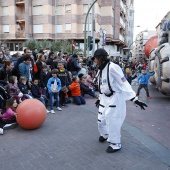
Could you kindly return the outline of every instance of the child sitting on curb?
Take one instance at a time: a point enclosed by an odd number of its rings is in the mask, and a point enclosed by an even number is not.
[[[71,95],[75,103],[75,104],[79,105],[83,104],[87,104],[86,103],[85,99],[81,96],[81,92],[80,87],[79,78],[76,76],[72,78],[72,82],[70,86],[69,87],[70,92],[71,90]]]
[[[11,129],[14,124],[16,127],[16,115],[17,117],[16,109],[18,105],[16,100],[15,98],[11,98],[7,100],[6,105],[6,110],[2,115],[0,111],[0,132],[1,136],[3,133],[3,129],[6,125],[11,127]]]

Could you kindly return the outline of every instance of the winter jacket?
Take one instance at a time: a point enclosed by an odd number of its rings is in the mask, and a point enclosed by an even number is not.
[[[18,85],[18,86],[20,90],[23,94],[28,94],[28,88],[27,84],[24,84],[19,82]]]
[[[153,73],[148,73],[139,75],[138,79],[137,77],[137,82],[140,84],[148,84],[149,77],[154,75],[154,71]]]
[[[13,83],[8,83],[8,91],[11,97],[12,97],[19,94],[20,92],[20,90],[17,84],[16,83],[12,84]]]
[[[4,67],[0,69],[0,77],[1,83],[6,83],[8,81],[10,76],[12,76],[12,71],[8,71],[10,72],[6,73],[6,68]]]
[[[14,114],[15,112],[10,108],[8,108],[4,114],[2,116],[2,120],[14,120],[16,118]]]
[[[67,62],[67,67],[68,71],[74,71],[78,72],[81,68],[79,67],[75,58],[73,57],[72,56],[69,60],[68,64]]]
[[[47,83],[48,81],[51,77],[51,73],[47,71],[48,72],[41,71],[40,74],[40,83],[42,88],[43,88],[47,87]]]
[[[29,65],[24,62],[23,61],[20,65],[19,63],[19,75],[22,76],[26,77],[28,82],[30,78],[30,65]]]
[[[74,96],[81,96],[80,83],[75,81],[74,82],[73,81],[69,87],[70,92],[71,90],[71,95]]]
[[[62,88],[64,86],[68,86],[72,83],[71,82],[70,76],[67,70],[65,68],[62,72],[62,70],[59,70],[59,73],[57,74],[58,78],[61,80]]]
[[[58,93],[60,91],[62,86],[61,83],[60,79],[58,78],[51,77],[48,81],[47,83],[47,87],[49,92],[52,92],[51,85],[54,84],[55,80],[56,79],[58,87],[57,89]]]
[[[42,93],[41,88],[39,86],[35,86],[34,84],[32,85],[31,86],[31,92],[33,97],[36,98],[40,98]]]
[[[136,75],[132,76],[129,76],[125,75],[126,78],[130,85],[132,83],[132,79],[133,81],[137,76]]]

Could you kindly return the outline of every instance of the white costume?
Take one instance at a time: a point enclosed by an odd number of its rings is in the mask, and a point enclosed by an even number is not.
[[[102,71],[102,74],[99,73],[98,79],[98,83],[100,83],[99,87],[100,89],[98,90],[102,93],[99,96],[100,102],[99,106],[98,121],[98,128],[100,135],[108,138],[107,141],[111,143],[121,143],[121,127],[125,118],[126,114],[126,100],[130,100],[136,96],[136,94],[132,89],[130,85],[126,79],[125,78],[123,73],[121,69],[118,65],[111,62],[110,61],[110,65],[109,62]],[[111,93],[109,89],[108,80],[107,74],[108,75],[109,74],[110,85],[112,90],[115,92],[109,97],[105,96]],[[108,69],[108,64],[109,66],[109,72]]]

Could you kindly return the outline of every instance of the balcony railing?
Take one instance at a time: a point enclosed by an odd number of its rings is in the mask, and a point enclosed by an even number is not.
[[[17,13],[16,16],[16,20],[23,20],[21,21],[25,20],[25,14],[23,13]]]
[[[16,34],[16,38],[25,38],[25,31],[23,30],[19,31],[17,31]]]
[[[15,0],[16,4],[18,2],[26,2],[23,0]]]
[[[120,21],[121,25],[125,28],[125,23],[121,17],[120,16]]]
[[[119,35],[119,39],[123,42],[124,42],[124,38],[120,33]]]

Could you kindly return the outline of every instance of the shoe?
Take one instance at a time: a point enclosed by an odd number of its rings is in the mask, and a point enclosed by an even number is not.
[[[9,123],[11,124],[7,124],[2,128],[5,130],[12,129],[16,128],[17,124],[18,123]]]
[[[147,96],[148,99],[152,99],[152,97],[151,96]]]
[[[65,104],[62,104],[61,107],[69,107]]]
[[[113,153],[119,151],[121,148],[121,144],[119,143],[117,144],[113,143],[115,144],[110,144],[107,149],[106,152],[109,153]]]
[[[50,111],[46,109],[46,113],[50,113]]]
[[[136,96],[139,96],[137,93]]]
[[[50,113],[55,114],[55,111],[53,110],[51,110]]]
[[[103,143],[104,142],[109,138],[105,138],[102,136],[99,137],[99,142]]]
[[[3,130],[4,129],[0,128],[0,135],[3,135]]]
[[[58,112],[59,111],[61,111],[63,110],[59,107],[57,107]]]

